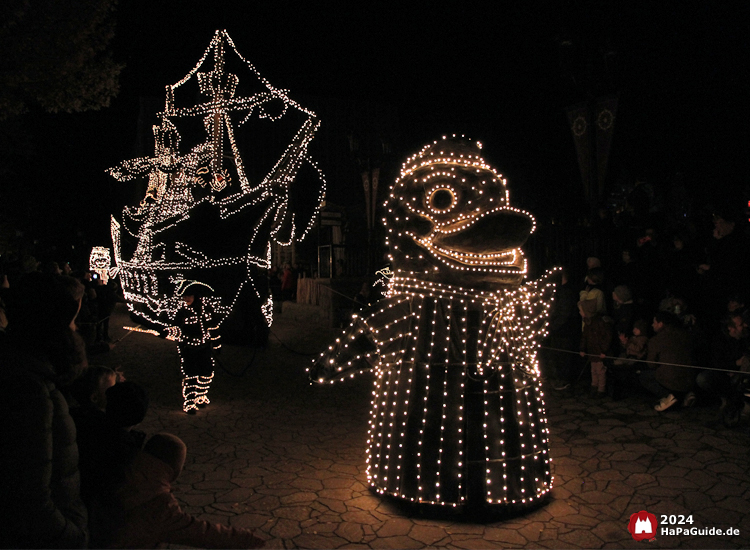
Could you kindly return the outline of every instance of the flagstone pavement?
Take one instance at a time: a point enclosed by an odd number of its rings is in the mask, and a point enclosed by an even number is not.
[[[399,502],[376,495],[368,489],[365,470],[365,449],[372,378],[368,373],[335,385],[311,386],[306,381],[306,366],[339,332],[314,322],[301,322],[283,313],[276,316],[267,350],[225,345],[210,396],[213,403],[193,417],[181,413],[180,378],[175,344],[147,334],[127,332],[120,327],[134,324],[119,303],[109,329],[116,345],[110,353],[91,357],[91,363],[121,367],[128,379],[142,383],[150,393],[150,410],[140,429],[149,433],[168,431],[181,437],[189,447],[186,467],[175,485],[175,494],[185,510],[202,519],[255,530],[269,548],[646,548],[750,548],[750,441],[746,424],[736,429],[703,427],[715,414],[715,407],[702,406],[656,413],[646,396],[602,401],[545,391],[551,437],[554,487],[547,503],[522,515],[481,516],[403,507]],[[626,528],[631,514],[642,510],[676,520],[691,517],[694,523],[670,527],[739,529],[739,536],[658,535],[652,543],[634,541]]]

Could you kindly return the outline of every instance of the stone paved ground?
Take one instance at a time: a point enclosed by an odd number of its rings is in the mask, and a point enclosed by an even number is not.
[[[93,363],[121,366],[129,379],[142,383],[151,394],[151,408],[141,429],[148,432],[168,431],[179,435],[188,445],[188,462],[176,486],[176,495],[186,510],[202,519],[255,529],[269,548],[573,548],[750,548],[750,479],[748,475],[750,440],[745,429],[713,429],[702,426],[715,412],[709,406],[656,413],[645,398],[599,402],[547,392],[554,484],[551,498],[546,505],[519,517],[455,517],[406,508],[369,492],[365,474],[365,449],[371,381],[369,374],[333,386],[308,386],[304,372],[311,358],[297,352],[318,352],[337,333],[313,323],[299,323],[289,316],[277,315],[268,349],[254,353],[252,348],[226,346],[221,360],[232,375],[220,370],[211,391],[212,405],[192,418],[180,412],[180,382],[175,344],[145,334],[127,333],[119,327],[131,323],[120,303],[111,328],[113,339],[124,337],[108,355],[92,357]],[[693,527],[738,527],[741,536],[658,536],[654,543],[635,542],[625,528],[631,514],[644,509],[657,515],[693,515]]]

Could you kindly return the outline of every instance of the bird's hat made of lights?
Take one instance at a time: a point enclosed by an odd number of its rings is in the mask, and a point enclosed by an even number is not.
[[[491,284],[516,285],[521,283],[527,271],[521,247],[536,227],[532,214],[510,206],[506,180],[481,157],[481,143],[453,135],[433,142],[405,162],[390,192],[384,220],[387,232],[387,243],[395,271],[430,280],[465,286]]]

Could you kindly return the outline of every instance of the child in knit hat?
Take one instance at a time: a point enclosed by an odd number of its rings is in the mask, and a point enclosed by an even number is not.
[[[614,288],[612,295],[612,300],[613,304],[612,315],[614,330],[617,335],[623,334],[626,336],[630,335],[635,315],[635,307],[632,294],[629,288],[624,285],[619,285]]]
[[[604,270],[600,267],[593,267],[588,270],[585,280],[586,286],[584,290],[580,291],[579,298],[581,301],[590,300],[595,300],[596,312],[606,315],[606,301],[605,296],[602,290],[602,286],[604,281]]]
[[[263,540],[254,536],[250,530],[228,527],[199,520],[183,511],[172,493],[172,484],[182,471],[186,456],[186,446],[180,438],[171,434],[160,433],[151,437],[135,460],[123,488],[117,494],[124,516],[123,524],[117,529],[111,548],[153,548],[165,543],[205,548],[258,548],[264,545]]]
[[[588,353],[590,357],[591,371],[591,383],[590,396],[595,397],[604,397],[606,390],[606,367],[603,361],[610,346],[612,335],[612,326],[597,309],[597,299],[578,301],[579,312],[583,319],[583,328],[580,346],[580,355],[584,358]]]

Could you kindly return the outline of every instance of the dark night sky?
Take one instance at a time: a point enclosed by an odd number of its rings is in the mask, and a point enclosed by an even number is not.
[[[629,8],[625,2],[500,2],[488,9],[488,3],[412,2],[406,7],[379,2],[342,4],[330,2],[231,2],[127,0],[120,3],[117,13],[117,33],[113,46],[117,60],[128,64],[121,76],[121,91],[109,109],[92,113],[40,117],[38,142],[49,150],[39,179],[56,182],[54,195],[63,201],[78,193],[83,196],[74,208],[50,201],[47,218],[56,228],[74,224],[92,240],[107,238],[109,213],[118,214],[128,192],[104,174],[104,169],[132,156],[136,135],[139,96],[162,97],[164,86],[184,76],[199,59],[216,29],[226,28],[240,50],[274,86],[289,89],[292,98],[311,96],[387,103],[398,109],[401,132],[393,153],[400,160],[443,133],[462,133],[485,142],[485,153],[510,179],[511,190],[533,208],[546,198],[575,192],[580,177],[564,107],[586,99],[586,94],[620,93],[609,174],[647,175],[654,183],[682,172],[698,192],[723,186],[744,187],[748,171],[748,139],[747,120],[749,19],[747,4],[666,0]],[[559,45],[565,38],[573,44],[567,57]],[[344,182],[331,182],[330,200],[336,192]]]

